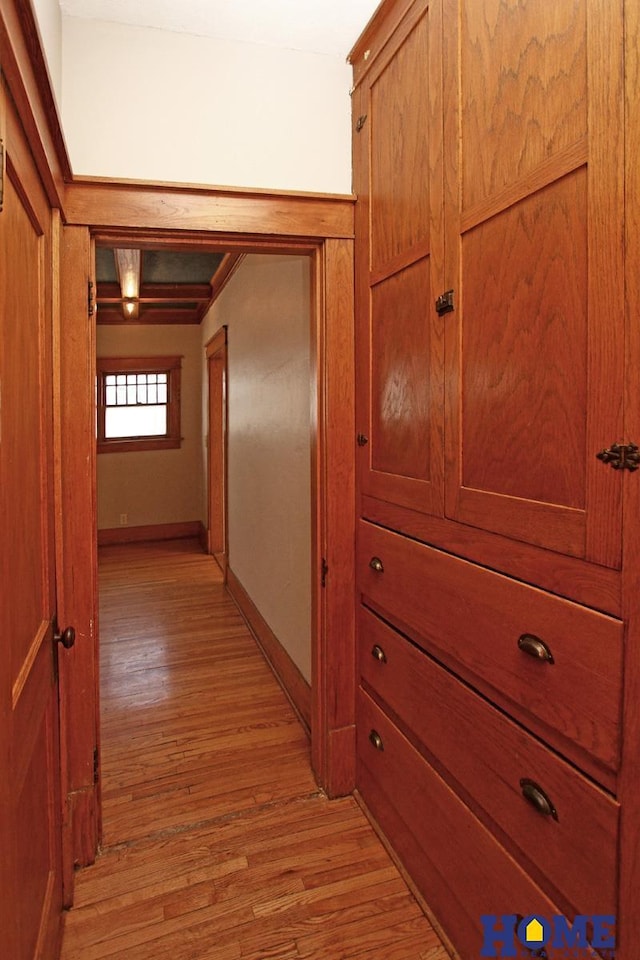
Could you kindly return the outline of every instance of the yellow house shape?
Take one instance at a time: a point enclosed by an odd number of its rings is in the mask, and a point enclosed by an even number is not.
[[[544,929],[541,923],[534,917],[527,926],[525,931],[526,943],[542,943],[544,939]]]

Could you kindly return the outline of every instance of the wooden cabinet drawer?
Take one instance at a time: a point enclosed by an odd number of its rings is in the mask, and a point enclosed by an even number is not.
[[[369,611],[361,607],[359,623],[360,676],[425,748],[436,766],[447,771],[471,806],[478,807],[507,846],[514,846],[543,886],[553,885],[556,900],[582,914],[616,913],[616,859],[619,805],[594,784]],[[538,787],[550,801],[555,813],[540,813],[532,801],[543,802]],[[534,792],[529,802],[524,791]]]
[[[361,690],[358,700],[358,788],[369,809],[386,835],[428,904],[464,960],[478,957],[482,944],[481,915],[536,914],[548,917],[561,912],[505,850],[368,696]],[[384,750],[375,749],[369,740],[370,730],[375,730],[381,738]],[[566,959],[566,949],[559,952],[547,947],[548,960]]]
[[[411,540],[361,520],[358,541],[358,585],[362,600],[413,638],[419,644],[613,790],[619,759],[623,625],[620,621]],[[553,663],[531,656],[518,647],[520,637],[537,637],[550,649]]]

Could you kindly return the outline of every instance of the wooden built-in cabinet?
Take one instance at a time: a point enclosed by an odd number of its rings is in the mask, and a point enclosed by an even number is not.
[[[636,669],[628,640],[633,611],[628,543],[637,534],[635,518],[623,512],[627,485],[640,483],[635,448],[624,427],[638,418],[625,399],[625,351],[630,348],[624,236],[630,225],[625,200],[625,12],[624,0],[432,0],[385,0],[352,52],[354,189],[356,194],[356,287],[357,373],[359,670],[357,758],[357,789],[462,960],[477,958],[482,945],[481,914],[616,915],[620,960],[633,960],[632,890],[640,888],[640,867],[625,845],[638,845],[640,780],[631,744],[638,741],[637,707],[628,701]]]

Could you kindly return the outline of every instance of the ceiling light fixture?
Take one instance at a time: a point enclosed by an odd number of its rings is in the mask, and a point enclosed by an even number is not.
[[[114,249],[114,256],[123,303],[123,311],[126,319],[132,319],[138,316],[138,301],[140,290],[141,264],[141,251],[136,249]]]

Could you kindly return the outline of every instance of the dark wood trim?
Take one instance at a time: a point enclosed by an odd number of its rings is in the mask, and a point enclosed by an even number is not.
[[[225,347],[228,341],[228,325],[223,325],[212,335],[205,345],[205,352],[207,359],[213,356]]]
[[[201,521],[187,521],[182,522],[110,528],[98,530],[98,545],[102,546],[138,542],[149,542],[191,538],[196,537],[202,543],[202,530],[203,526]]]
[[[207,363],[207,409],[208,413],[207,474],[208,529],[207,551],[215,557],[223,572],[225,583],[228,558],[228,413],[227,404],[228,388],[227,325],[222,325],[204,346]]]
[[[247,592],[231,568],[227,566],[227,588],[282,688],[291,702],[308,734],[311,728],[311,688],[296,665],[262,616]]]
[[[637,894],[640,874],[640,792],[638,788],[640,747],[640,659],[638,652],[640,641],[640,592],[638,585],[640,566],[640,485],[636,474],[627,474],[623,479],[623,533],[622,606],[627,625],[625,638],[623,703],[624,733],[619,774],[618,794],[622,801],[620,828],[620,872],[616,953],[621,959],[637,955],[637,930],[640,923],[640,901]],[[637,158],[640,147],[640,117],[637,104],[637,93],[640,80],[640,4],[625,0],[625,188],[627,208],[625,224],[626,270],[625,284],[626,302],[626,341],[624,355],[625,415],[624,436],[637,443],[640,435],[640,408],[637,385],[637,372],[640,361],[640,327],[637,321],[640,304],[640,278],[637,267],[640,250],[640,169]]]
[[[128,453],[152,450],[179,449],[182,443],[181,430],[181,376],[182,356],[126,357],[105,357],[96,357],[97,388],[97,450],[98,454],[111,453]],[[149,373],[166,373],[168,381],[167,424],[166,435],[158,436],[109,439],[105,437],[106,396],[105,375],[122,372]]]
[[[313,720],[312,758],[316,775],[330,797],[351,793],[355,784],[355,744],[353,734],[355,716],[355,392],[353,244],[349,241],[327,240],[315,261],[314,282],[314,300],[320,323],[313,346],[312,368],[318,373],[317,405],[312,426],[312,473],[315,503],[313,609],[316,637],[313,653]],[[324,587],[320,584],[323,559],[327,570]]]
[[[245,255],[237,253],[226,253],[220,266],[212,278],[211,287],[211,296],[207,307],[207,311],[220,295],[225,287],[239,267],[244,259]]]
[[[103,230],[115,228],[152,230],[213,231],[220,235],[240,235],[244,237],[265,235],[295,238],[353,238],[353,200],[350,196],[339,199],[305,195],[297,195],[250,191],[232,191],[227,189],[174,187],[149,184],[139,185],[124,181],[102,182],[75,179],[65,189],[65,214],[69,223],[89,224],[104,236]]]
[[[96,489],[95,398],[95,325],[87,321],[87,283],[92,274],[92,248],[88,227],[61,228],[59,255],[59,285],[54,333],[54,437],[56,489],[56,552],[58,621],[76,628],[76,645],[59,659],[62,758],[64,895],[67,906],[72,902],[74,865],[86,865],[94,861],[100,837],[100,809],[99,786],[94,781],[94,751],[99,748],[99,705],[97,601]]]
[[[0,60],[3,74],[24,126],[36,164],[52,208],[61,208],[65,181],[71,178],[71,168],[52,91],[35,17],[29,0],[0,0]]]

